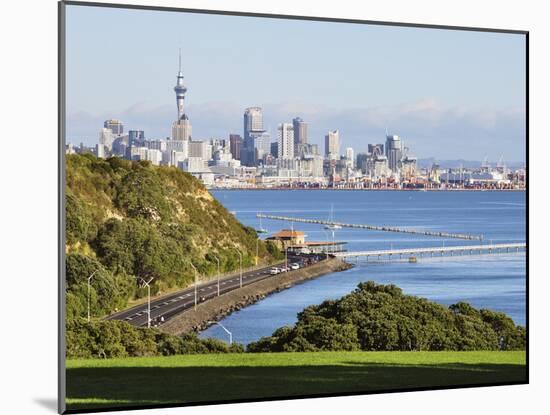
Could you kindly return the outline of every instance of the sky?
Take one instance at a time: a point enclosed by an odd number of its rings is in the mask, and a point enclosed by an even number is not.
[[[299,116],[309,123],[309,141],[321,145],[328,130],[340,130],[341,151],[352,146],[356,153],[366,151],[368,143],[383,143],[386,133],[399,135],[411,153],[419,158],[483,160],[525,161],[526,84],[524,35],[375,25],[305,21],[144,10],[134,10],[68,5],[67,10],[66,36],[67,142],[95,144],[105,119],[115,118],[123,121],[125,129],[143,129],[147,138],[165,138],[171,134],[171,125],[177,116],[174,88],[178,67],[178,50],[182,50],[182,70],[187,88],[186,110],[193,127],[193,139],[227,138],[230,133],[242,134],[244,108],[261,105],[264,112],[264,125],[275,139],[278,124]]]

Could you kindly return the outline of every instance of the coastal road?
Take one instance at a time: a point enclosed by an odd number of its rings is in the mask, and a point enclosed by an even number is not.
[[[151,315],[152,325],[163,317],[165,322],[174,316],[190,308],[194,307],[195,301],[195,288],[194,286],[157,298],[151,297]],[[120,320],[125,321],[137,327],[147,327],[147,302],[122,311],[107,316],[104,320]],[[285,262],[283,262],[247,272],[243,272],[243,286],[271,277],[270,271],[272,267],[276,267],[284,266]],[[198,285],[197,292],[197,304],[201,303],[217,296],[217,279],[213,279]],[[227,292],[240,288],[240,275],[238,271],[236,274],[220,279],[220,295]],[[289,255],[288,259],[288,263],[301,262],[304,258]]]

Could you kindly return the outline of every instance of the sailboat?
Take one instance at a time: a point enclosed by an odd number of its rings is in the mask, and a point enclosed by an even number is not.
[[[260,225],[259,229],[256,229],[256,232],[261,234],[264,233],[268,233],[268,230],[263,228],[262,223],[262,219],[260,216]]]
[[[341,229],[341,226],[336,224],[330,223],[332,224],[327,224],[323,227],[326,229],[332,230]],[[329,222],[334,222],[333,207],[333,205],[331,205],[331,209],[330,214],[328,221]]]

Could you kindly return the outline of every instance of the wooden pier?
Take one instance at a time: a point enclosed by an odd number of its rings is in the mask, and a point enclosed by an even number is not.
[[[468,240],[475,240],[482,241],[483,237],[479,235],[459,234],[455,233],[431,231],[418,229],[413,229],[385,226],[380,226],[364,224],[353,224],[337,222],[325,220],[300,218],[274,215],[257,214],[257,218],[262,218],[292,222],[296,222],[336,226],[350,228],[364,229],[378,231],[403,233],[421,235],[435,237],[450,238]]]
[[[448,255],[453,256],[454,254],[463,255],[474,255],[513,252],[518,252],[526,249],[526,243],[506,243],[502,244],[473,245],[459,246],[433,247],[398,249],[367,251],[335,252],[331,255],[342,258],[351,258],[355,257],[356,259],[373,257],[379,259],[397,259],[427,256],[431,257]]]

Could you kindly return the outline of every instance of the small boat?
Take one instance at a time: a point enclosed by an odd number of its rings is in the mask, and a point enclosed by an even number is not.
[[[324,226],[324,229],[333,230],[341,229],[342,227],[339,225],[332,223]],[[328,222],[332,222],[334,221],[333,212],[333,205],[331,205],[331,209],[330,214],[328,221]]]
[[[268,233],[268,230],[263,228],[262,223],[262,219],[260,216],[260,225],[259,229],[256,229],[256,232],[260,234]]]
[[[410,256],[408,260],[409,263],[417,263],[417,257],[415,256]]]

